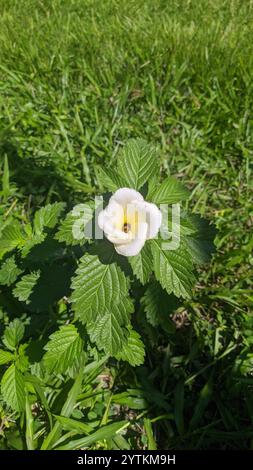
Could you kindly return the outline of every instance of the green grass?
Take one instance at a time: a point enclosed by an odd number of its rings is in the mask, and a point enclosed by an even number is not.
[[[132,371],[119,369],[111,393],[116,394],[139,385],[150,403],[134,432],[132,448],[141,444],[153,446],[156,440],[158,448],[251,448],[253,415],[252,381],[253,363],[252,341],[253,331],[252,284],[253,266],[252,247],[253,206],[252,202],[253,110],[253,3],[249,0],[99,0],[0,0],[0,167],[4,173],[4,155],[8,157],[12,187],[5,189],[0,206],[0,222],[12,213],[25,220],[35,208],[49,201],[64,200],[70,204],[84,200],[89,193],[100,189],[96,178],[98,165],[114,166],[115,148],[130,137],[140,136],[159,146],[161,172],[176,174],[192,191],[191,205],[196,212],[206,215],[218,225],[217,252],[210,267],[203,271],[192,302],[187,302],[174,318],[177,325],[176,333],[167,336],[161,332],[158,338],[151,330],[149,352],[145,367]],[[116,372],[113,367],[108,376]]]

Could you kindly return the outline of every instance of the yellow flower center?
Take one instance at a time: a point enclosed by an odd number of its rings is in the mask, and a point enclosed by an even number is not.
[[[132,237],[136,235],[138,231],[138,227],[141,222],[145,221],[145,216],[141,213],[133,206],[129,205],[128,207],[124,207],[124,208],[121,214],[117,220],[115,225],[118,230],[120,230],[126,234],[131,233]]]

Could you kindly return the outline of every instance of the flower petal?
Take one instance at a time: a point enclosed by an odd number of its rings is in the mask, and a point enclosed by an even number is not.
[[[107,233],[109,233],[113,232],[121,227],[122,227],[124,219],[124,210],[122,206],[116,202],[115,201],[111,201],[105,209],[99,213],[98,218],[98,223],[99,227]]]
[[[105,232],[105,234],[109,241],[115,244],[130,243],[132,239],[132,235],[129,231],[129,234],[119,230],[115,230],[108,233]]]
[[[115,250],[116,250],[118,254],[125,256],[134,256],[138,254],[141,250],[145,244],[148,227],[149,226],[145,223],[139,225],[139,232],[137,237],[133,239],[130,243],[119,244],[115,244]]]
[[[160,228],[162,221],[162,214],[161,212],[155,204],[143,201],[142,203],[138,203],[137,206],[139,209],[139,211],[145,211],[145,220],[148,226],[147,235],[147,239],[151,239],[156,237]]]
[[[102,210],[98,215],[98,225],[102,231],[103,229],[104,231],[104,226],[105,222],[106,214],[105,210]]]
[[[123,206],[125,206],[133,201],[142,201],[144,200],[142,195],[137,191],[133,189],[127,188],[120,188],[111,196],[110,201],[115,201],[119,204]]]

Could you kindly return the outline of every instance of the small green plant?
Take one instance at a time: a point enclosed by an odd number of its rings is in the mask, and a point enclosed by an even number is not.
[[[196,266],[207,262],[213,249],[214,229],[202,218],[183,209],[176,225],[176,248],[166,249],[173,226],[171,205],[187,201],[189,193],[177,179],[168,176],[161,183],[156,150],[140,138],[128,142],[118,154],[116,169],[99,172],[100,185],[107,191],[105,198],[123,188],[125,193],[138,194],[143,207],[150,208],[158,214],[158,206],[168,208],[163,217],[163,225],[167,227],[166,241],[162,232],[146,238],[137,254],[128,257],[118,254],[118,245],[106,239],[92,235],[96,229],[96,218],[101,212],[100,199],[87,201],[75,207],[66,214],[65,204],[61,202],[49,204],[35,212],[33,222],[23,223],[11,217],[1,231],[0,244],[1,265],[0,270],[0,283],[5,290],[4,295],[21,315],[5,327],[0,354],[0,363],[6,368],[1,381],[2,400],[16,413],[25,413],[27,422],[31,421],[29,402],[38,400],[46,413],[50,413],[44,387],[51,387],[56,380],[74,379],[74,396],[79,393],[85,370],[112,357],[119,361],[126,361],[133,367],[143,364],[145,356],[145,334],[150,324],[155,328],[159,325],[166,331],[174,329],[169,313],[180,304],[180,299],[189,299],[197,276]],[[59,417],[42,444],[42,448],[51,448],[59,441],[64,424]],[[33,436],[26,439],[28,447],[34,448],[38,439]],[[61,415],[67,419],[73,410],[75,400],[69,410],[62,409]],[[130,227],[129,223],[123,222],[123,235],[127,235],[125,229]],[[75,429],[77,435],[80,429]]]

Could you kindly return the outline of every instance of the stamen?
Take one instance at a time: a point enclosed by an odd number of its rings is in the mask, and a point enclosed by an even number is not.
[[[127,223],[124,223],[123,227],[123,231],[124,233],[128,233],[130,231],[131,227],[131,225]]]

